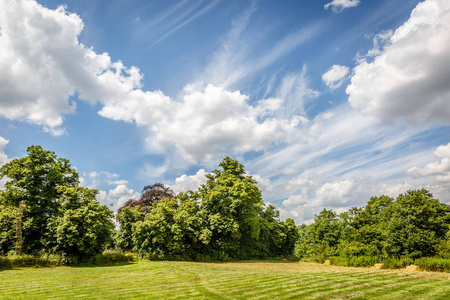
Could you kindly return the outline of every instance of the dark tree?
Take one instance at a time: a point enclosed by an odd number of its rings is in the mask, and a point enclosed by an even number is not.
[[[161,183],[156,183],[152,185],[145,186],[142,191],[142,195],[139,200],[135,200],[131,199],[126,202],[123,207],[118,210],[119,214],[123,208],[128,207],[134,207],[139,206],[143,208],[143,213],[144,215],[148,213],[150,207],[156,202],[164,198],[171,198],[175,196],[175,193],[168,187]]]

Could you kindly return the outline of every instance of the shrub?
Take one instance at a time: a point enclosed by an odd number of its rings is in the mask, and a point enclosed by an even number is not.
[[[409,257],[402,257],[398,258],[391,258],[383,259],[384,266],[383,264],[382,269],[400,269],[405,268],[410,265],[414,263],[414,259]]]
[[[8,269],[26,267],[45,267],[58,266],[62,264],[62,258],[58,255],[51,255],[48,254],[39,256],[27,255],[11,255],[0,257],[0,269]]]
[[[380,260],[377,257],[373,256],[367,256],[349,257],[335,256],[333,257],[329,257],[330,263],[333,265],[345,266],[360,267],[370,267],[372,266]]]
[[[423,257],[415,260],[415,264],[418,265],[421,270],[432,271],[446,272],[450,272],[450,259],[446,259],[437,257]]]

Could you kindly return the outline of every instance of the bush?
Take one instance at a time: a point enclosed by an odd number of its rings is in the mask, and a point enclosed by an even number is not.
[[[415,264],[422,270],[430,271],[449,272],[450,272],[450,259],[446,259],[437,257],[423,257],[415,260]]]
[[[47,254],[42,256],[24,255],[11,255],[0,257],[0,269],[8,269],[26,267],[47,267],[58,266],[62,264],[62,260],[61,256],[57,255],[51,255]]]
[[[405,268],[410,265],[414,263],[414,259],[409,257],[401,257],[399,258],[391,258],[383,259],[383,264],[382,269],[400,269]]]
[[[357,267],[370,267],[372,266],[379,261],[378,257],[370,256],[366,256],[350,257],[348,258],[340,256],[336,256],[334,257],[329,257],[330,263],[332,265],[346,266]]]
[[[304,257],[299,261],[304,262],[310,262],[319,263],[323,263],[325,262],[325,258],[322,256],[316,255],[318,256],[314,256]]]
[[[0,256],[0,269],[9,269],[27,267],[51,267],[63,265],[76,265],[83,264],[98,265],[118,263],[131,262],[138,260],[137,254],[133,253],[124,253],[116,251],[105,251],[104,253],[82,259],[74,256],[44,254],[40,256],[26,255],[22,255],[18,256],[16,255]]]
[[[117,251],[106,251],[101,254],[98,254],[93,257],[89,260],[89,263],[97,265],[104,264],[121,263],[137,261],[137,254],[133,253],[125,253]]]

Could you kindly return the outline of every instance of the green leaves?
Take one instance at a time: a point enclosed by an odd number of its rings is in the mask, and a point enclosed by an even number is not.
[[[95,197],[98,191],[79,187],[78,173],[71,166],[68,160],[63,158],[58,158],[54,152],[45,150],[40,146],[32,146],[27,149],[27,156],[19,159],[14,159],[0,168],[0,178],[6,177],[10,179],[5,185],[5,190],[0,192],[0,204],[1,208],[0,225],[2,232],[0,239],[3,254],[13,248],[12,230],[10,224],[16,217],[16,212],[20,202],[25,200],[25,206],[22,219],[23,245],[23,251],[29,253],[42,251],[56,252],[79,256],[96,254],[103,249],[110,238],[113,225],[111,221],[112,213],[106,206],[100,206]]]

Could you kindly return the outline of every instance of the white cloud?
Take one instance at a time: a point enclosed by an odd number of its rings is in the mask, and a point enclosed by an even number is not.
[[[273,190],[274,189],[272,184],[271,183],[270,179],[261,177],[260,175],[251,175],[256,182],[257,182],[257,186],[261,191],[263,193],[271,193]]]
[[[419,178],[431,176],[435,176],[435,180],[442,183],[447,184],[450,182],[450,142],[449,144],[440,146],[434,151],[434,155],[440,159],[439,161],[427,164],[424,168],[413,167],[407,170],[407,173],[411,175],[414,178]]]
[[[17,0],[19,1],[0,1],[0,70],[0,115],[11,120],[25,121],[43,126],[44,130],[59,135],[64,133],[63,122],[63,115],[75,112],[76,103],[69,101],[69,97],[78,92],[79,99],[88,100],[92,102],[98,100],[105,104],[112,105],[120,99],[133,99],[137,97],[134,89],[139,88],[142,76],[136,67],[127,68],[120,62],[112,63],[108,53],[99,54],[79,43],[78,38],[84,26],[82,21],[78,15],[66,12],[65,8],[61,6],[55,10],[50,10],[33,1]],[[160,97],[160,93],[156,92],[156,97]]]
[[[332,66],[332,67],[325,72],[322,76],[322,81],[330,88],[334,90],[340,87],[348,74],[349,74],[349,68],[345,66],[335,65]]]
[[[360,2],[360,0],[333,0],[333,1],[324,5],[324,8],[327,9],[331,7],[333,11],[333,12],[338,13],[342,12],[343,10],[347,8],[356,7]]]
[[[450,72],[448,66],[450,62],[450,2],[446,0],[427,0],[418,4],[411,14],[410,18],[389,37],[388,41],[382,49],[376,49],[369,55],[376,55],[371,63],[363,58],[354,69],[350,84],[346,89],[351,105],[365,114],[375,116],[384,121],[391,123],[401,119],[411,123],[432,122],[441,122],[445,124],[450,124]]]
[[[254,106],[247,104],[248,96],[242,94],[238,91],[231,92],[209,84],[205,89],[197,86],[186,86],[185,95],[180,102],[171,102],[171,109],[166,111],[163,117],[159,118],[152,123],[148,123],[150,134],[155,138],[149,138],[149,148],[155,151],[171,146],[175,147],[183,157],[193,162],[202,161],[210,161],[218,155],[244,153],[250,151],[257,151],[266,149],[275,143],[288,140],[295,133],[297,125],[301,122],[301,117],[294,117],[290,119],[277,119],[272,116],[281,106],[282,101],[278,99],[265,99],[258,101]],[[135,107],[136,113],[141,112],[142,108]]]
[[[97,199],[102,205],[108,205],[112,210],[116,211],[126,203],[130,199],[136,200],[140,198],[140,194],[131,189],[124,185],[119,185],[112,189],[107,192],[100,189]]]
[[[137,67],[128,68],[119,61],[113,63],[107,53],[99,54],[79,43],[78,38],[84,24],[78,15],[67,13],[63,6],[55,10],[50,10],[32,1],[19,0],[10,5],[0,1],[0,24],[2,31],[0,38],[0,87],[0,114],[7,118],[42,125],[45,130],[57,135],[64,133],[63,115],[74,112],[76,104],[68,102],[69,96],[79,93],[77,98],[92,101],[99,101],[103,107],[99,112],[102,117],[134,123],[148,128],[147,147],[155,152],[166,152],[172,146],[186,159],[192,162],[213,160],[213,156],[263,150],[280,141],[286,141],[299,123],[299,117],[279,120],[272,115],[282,107],[283,101],[275,98],[259,100],[253,105],[248,104],[248,96],[213,85],[203,87],[191,85],[186,86],[183,98],[179,101],[173,100],[160,91],[142,91],[142,75]],[[274,48],[268,59],[262,59],[260,68],[300,43],[304,38],[290,37]]]
[[[119,175],[115,173],[111,173],[104,171],[94,171],[87,173],[83,172],[80,177],[80,184],[84,186],[86,186],[90,188],[96,189],[105,184],[111,185],[115,185],[126,184],[129,182],[125,180],[120,180],[118,179]]]
[[[4,151],[5,146],[9,143],[9,140],[5,139],[4,137],[0,136],[0,167],[5,164],[9,162],[11,160],[8,156]],[[6,183],[8,179],[7,178],[4,178],[0,179],[0,190],[4,188],[4,184]]]
[[[207,180],[205,176],[207,174],[205,170],[201,169],[197,171],[195,175],[185,175],[185,174],[175,179],[175,184],[169,187],[176,193],[185,192],[189,190],[194,191],[196,191],[201,185],[206,183]]]
[[[282,202],[282,205],[285,207],[289,207],[303,205],[309,203],[309,199],[307,195],[303,194],[300,194],[296,195],[292,195],[286,200]]]
[[[1,166],[10,161],[10,159],[6,153],[4,151],[5,146],[9,143],[9,140],[5,139],[4,137],[0,136],[0,166]]]
[[[216,52],[203,73],[199,77],[197,81],[207,81],[212,84],[228,88],[241,81],[246,80],[256,73],[274,64],[282,57],[288,54],[298,47],[317,36],[322,27],[322,23],[315,23],[293,32],[282,38],[277,40],[268,47],[257,47],[261,41],[265,40],[270,32],[269,28],[258,28],[258,35],[248,28],[250,19],[257,9],[254,1],[250,8],[237,18],[233,20],[231,28],[223,40],[220,49]]]

